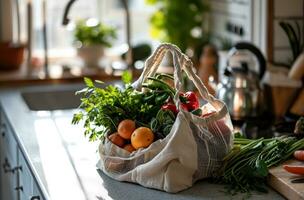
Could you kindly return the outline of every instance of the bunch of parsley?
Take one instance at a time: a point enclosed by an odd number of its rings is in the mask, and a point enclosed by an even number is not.
[[[103,140],[107,134],[115,132],[120,121],[126,119],[130,119],[135,121],[137,125],[149,127],[150,122],[160,109],[161,105],[150,104],[144,100],[147,94],[135,90],[128,84],[124,90],[111,85],[104,88],[100,88],[95,86],[92,80],[85,78],[85,82],[87,87],[76,93],[84,95],[81,99],[80,111],[74,114],[72,123],[77,125],[80,121],[84,121],[85,135],[89,137],[90,141]]]

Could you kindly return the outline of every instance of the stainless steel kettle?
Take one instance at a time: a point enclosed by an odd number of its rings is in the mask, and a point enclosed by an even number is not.
[[[243,120],[247,118],[256,117],[260,116],[263,113],[265,106],[263,91],[260,84],[260,81],[264,74],[266,66],[266,62],[264,57],[258,48],[250,43],[244,42],[239,42],[228,52],[227,66],[224,73],[224,77],[220,84],[218,84],[217,97],[225,102],[233,119],[236,120]]]

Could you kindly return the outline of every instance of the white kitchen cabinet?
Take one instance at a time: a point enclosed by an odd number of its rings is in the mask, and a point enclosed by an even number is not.
[[[1,195],[2,194],[2,185],[1,181],[2,182],[1,180],[3,175],[2,172],[3,174],[2,169],[2,161],[3,153],[2,149],[3,145],[3,137],[4,133],[2,122],[2,115],[1,106],[0,109],[0,193]],[[2,196],[0,195],[0,197]]]
[[[40,188],[34,178],[33,174],[32,174],[29,166],[22,152],[19,149],[18,154],[18,164],[20,168],[20,170],[18,170],[18,188],[23,188],[19,190],[19,200],[44,200],[42,193],[40,192]]]
[[[33,187],[33,194],[30,199],[31,200],[45,200],[45,199],[42,194],[40,190],[40,188],[37,183],[34,182]]]
[[[0,160],[1,164],[0,177],[0,200],[44,200],[44,199],[39,186],[36,181],[27,161],[15,137],[14,138],[13,130],[11,129],[7,120],[0,108],[0,122],[1,126],[0,131]]]
[[[2,163],[1,170],[1,197],[0,199],[6,200],[13,200],[17,199],[17,196],[18,194],[15,188],[17,184],[17,179],[15,174],[11,172],[7,171],[11,168],[10,167],[8,164],[7,159],[3,158],[5,159],[1,159],[1,165]]]
[[[0,155],[1,163],[1,197],[0,199],[6,200],[13,200],[18,199],[18,191],[16,190],[17,184],[17,174],[15,168],[17,165],[17,143],[13,136],[10,128],[3,114],[1,114],[1,150],[1,157]]]
[[[19,171],[18,169],[18,187],[20,188],[19,193],[19,199],[22,200],[29,200],[30,198],[33,194],[33,178],[31,174],[30,170],[21,151],[18,151],[18,162],[20,169]]]

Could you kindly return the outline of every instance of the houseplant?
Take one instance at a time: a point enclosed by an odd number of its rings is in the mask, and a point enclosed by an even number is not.
[[[173,2],[169,0],[146,0],[147,3],[158,8],[154,13],[150,19],[151,27],[151,33],[152,37],[159,39],[162,41],[169,42],[175,44],[180,47],[181,50],[184,51],[188,48],[196,49],[198,44],[202,43],[202,42],[206,36],[207,32],[203,27],[204,15],[208,9],[208,5],[202,0],[190,0],[186,1],[182,0],[175,1]],[[200,45],[200,49],[202,46]]]
[[[152,15],[150,19],[150,33],[152,37],[157,39],[163,42],[168,42],[176,45],[191,58],[196,68],[199,64],[199,58],[202,51],[202,48],[204,45],[209,43],[210,35],[207,30],[207,26],[203,26],[203,23],[206,16],[205,15],[209,9],[206,1],[200,0],[190,0],[186,1],[182,0],[176,0],[173,2],[169,0],[146,0],[146,3],[155,7],[156,11]],[[173,66],[171,54],[166,54],[163,64],[165,66]],[[193,87],[191,83],[184,80],[184,88],[190,89]],[[163,71],[169,71],[168,69]]]
[[[111,47],[113,42],[116,37],[116,30],[112,27],[108,26],[97,21],[92,19],[85,20],[81,20],[76,23],[76,27],[74,33],[75,42],[79,43],[77,50],[78,55],[84,60],[86,66],[91,67],[97,67],[99,59],[104,55],[104,48]]]

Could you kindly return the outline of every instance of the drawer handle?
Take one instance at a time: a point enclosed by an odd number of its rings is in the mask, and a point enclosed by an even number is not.
[[[13,169],[14,171],[18,171],[18,170],[22,171],[22,166],[18,166]]]
[[[11,166],[7,158],[5,158],[5,161],[2,166],[3,166],[3,169],[5,173],[14,173],[15,169],[14,171],[14,168],[11,168]]]
[[[40,200],[40,196],[33,196],[29,199],[32,200]]]
[[[19,186],[14,189],[18,191],[20,191],[18,190],[23,191],[23,187],[21,186]]]

